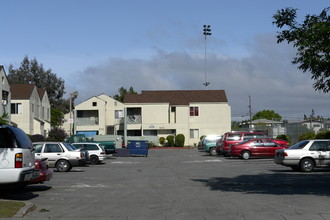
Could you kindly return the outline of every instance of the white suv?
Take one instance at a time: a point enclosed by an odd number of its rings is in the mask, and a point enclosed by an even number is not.
[[[330,167],[330,139],[320,139],[316,140],[305,140],[298,143],[292,146],[287,149],[276,150],[274,161],[277,164],[290,167],[296,171],[311,172],[316,167]]]
[[[98,143],[92,143],[84,142],[82,143],[72,143],[72,145],[76,148],[80,149],[87,150],[89,154],[89,162],[94,165],[95,165],[106,159],[106,154],[104,146]]]
[[[26,184],[32,179],[34,170],[35,162],[35,157],[32,151],[33,149],[32,143],[28,136],[19,128],[7,125],[0,125],[0,184],[11,184],[13,183]]]

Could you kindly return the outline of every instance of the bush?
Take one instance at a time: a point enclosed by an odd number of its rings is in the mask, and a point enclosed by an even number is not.
[[[311,139],[315,139],[315,134],[313,132],[309,132],[304,134],[303,134],[299,136],[298,141],[307,140]]]
[[[167,140],[163,137],[160,137],[159,139],[159,143],[162,145],[164,145],[166,141]]]
[[[283,134],[279,135],[276,137],[276,139],[285,140],[289,142],[289,145],[291,143],[290,139],[287,135]]]
[[[36,134],[36,135],[29,136],[32,142],[41,142],[46,140],[44,136],[40,134]]]
[[[330,131],[323,131],[325,132],[321,132],[317,134],[316,134],[315,138],[318,139],[330,139]]]
[[[172,135],[170,135],[166,137],[167,142],[169,147],[173,147],[175,142],[174,141],[174,136]]]
[[[49,131],[49,136],[47,137],[47,141],[57,141],[61,142],[65,141],[65,140],[68,136],[64,130],[65,129],[55,128]]]
[[[149,143],[148,141],[148,146],[149,148],[153,148],[157,146],[151,141]]]
[[[183,134],[178,134],[175,139],[176,144],[174,144],[178,147],[184,147],[185,137]]]

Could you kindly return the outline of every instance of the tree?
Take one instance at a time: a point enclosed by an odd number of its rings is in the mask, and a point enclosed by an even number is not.
[[[273,23],[279,28],[287,27],[289,29],[278,32],[277,39],[277,44],[286,41],[289,43],[293,43],[293,45],[297,50],[296,56],[291,63],[298,65],[298,68],[304,72],[310,71],[312,75],[311,78],[315,81],[313,85],[314,89],[328,93],[330,90],[330,18],[327,13],[330,7],[323,10],[319,15],[306,15],[304,22],[300,25],[296,20],[297,9],[287,8],[279,10],[277,12],[273,17]]]
[[[260,111],[253,115],[252,120],[262,119],[275,120],[280,121],[282,117],[277,113],[272,110],[264,110]]]
[[[122,102],[124,102],[125,96],[128,94],[137,94],[131,86],[128,91],[127,89],[126,89],[122,87],[118,89],[119,94],[116,94],[112,97],[116,100]]]
[[[13,65],[10,65],[9,68],[8,80],[11,84],[16,83],[35,84],[39,88],[44,88],[47,92],[51,105],[57,105],[62,98],[65,92],[64,81],[62,78],[58,78],[55,73],[53,73],[51,69],[45,70],[42,64],[39,64],[35,57],[30,61],[28,57],[29,56],[25,56],[22,62],[20,67],[18,69],[14,69]]]
[[[35,84],[37,88],[44,88],[47,92],[48,96],[51,106],[51,124],[53,127],[57,127],[63,124],[64,114],[69,112],[69,99],[67,100],[62,98],[65,92],[64,89],[64,80],[57,77],[55,73],[53,73],[51,69],[45,70],[42,64],[39,64],[36,58],[29,60],[28,56],[25,56],[18,69],[14,69],[13,65],[9,65],[9,69],[8,80],[10,84],[14,83]]]

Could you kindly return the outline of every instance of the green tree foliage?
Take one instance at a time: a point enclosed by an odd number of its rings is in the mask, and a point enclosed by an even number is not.
[[[4,125],[8,125],[9,124],[8,121],[9,123],[8,113],[3,113],[3,114],[0,118],[0,124]]]
[[[292,44],[297,50],[296,56],[291,63],[298,65],[298,68],[304,72],[311,72],[314,82],[313,86],[315,90],[319,90],[325,93],[330,92],[330,17],[327,13],[330,7],[323,10],[319,15],[306,15],[304,22],[300,24],[296,21],[297,13],[297,9],[287,8],[279,10],[277,12],[273,17],[274,21],[272,22],[279,28],[288,28],[278,33],[277,40],[278,43],[285,41]]]
[[[330,139],[330,131],[325,131],[321,132],[318,132],[320,133],[316,134],[315,138],[318,139]]]
[[[307,132],[309,133],[305,133],[299,136],[298,141],[307,140],[311,139],[315,139],[315,133],[313,132]]]
[[[51,110],[51,124],[54,128],[58,128],[59,126],[63,125],[64,119],[63,121],[64,117],[64,114],[62,110],[58,108],[52,107]]]
[[[28,56],[25,56],[21,64],[21,65],[18,69],[14,69],[13,65],[10,65],[9,68],[8,80],[11,84],[15,83],[34,84],[39,88],[43,88],[46,89],[51,105],[56,105],[58,101],[62,98],[65,92],[64,91],[65,87],[64,86],[64,80],[57,77],[55,73],[53,73],[51,69],[45,70],[42,64],[39,64],[36,58],[29,60]]]
[[[185,137],[183,134],[178,134],[175,139],[175,146],[180,147],[184,147]]]
[[[290,145],[291,142],[289,136],[288,136],[284,134],[280,134],[282,135],[278,135],[276,138],[276,139],[285,140],[289,142]]]
[[[253,115],[252,120],[263,119],[273,120],[280,121],[282,117],[279,114],[272,110],[264,110],[260,111]]]
[[[137,94],[131,86],[128,91],[127,89],[126,89],[122,87],[118,89],[119,94],[116,94],[112,97],[116,100],[122,102],[124,102],[125,98],[127,94]]]
[[[159,139],[159,143],[162,145],[164,145],[166,140],[164,137],[160,137]]]
[[[61,142],[65,141],[65,140],[68,136],[64,130],[60,128],[55,128],[51,130],[50,129],[49,134],[47,138],[47,141],[57,141]]]

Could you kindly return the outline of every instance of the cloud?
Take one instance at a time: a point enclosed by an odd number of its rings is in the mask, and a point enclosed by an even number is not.
[[[260,35],[246,45],[248,56],[237,58],[224,54],[217,53],[213,51],[207,54],[207,80],[211,83],[207,89],[225,89],[230,104],[232,108],[232,117],[246,115],[249,111],[249,95],[252,99],[252,109],[253,113],[270,108],[284,117],[301,117],[305,114],[309,114],[313,108],[316,115],[321,115],[325,117],[330,117],[328,110],[330,106],[328,94],[315,92],[312,86],[313,82],[309,73],[303,73],[297,70],[296,66],[291,65],[291,61],[295,54],[295,50],[289,45],[276,43],[275,35]],[[104,93],[111,96],[117,93],[120,87],[128,88],[132,87],[139,93],[143,90],[182,90],[187,89],[196,90],[205,89],[203,83],[205,79],[205,61],[204,56],[182,52],[170,52],[156,48],[154,54],[151,58],[119,58],[111,57],[106,61],[98,65],[91,66],[82,71],[73,74],[75,82],[66,80],[68,90],[75,90],[79,91],[78,103],[98,94]]]

